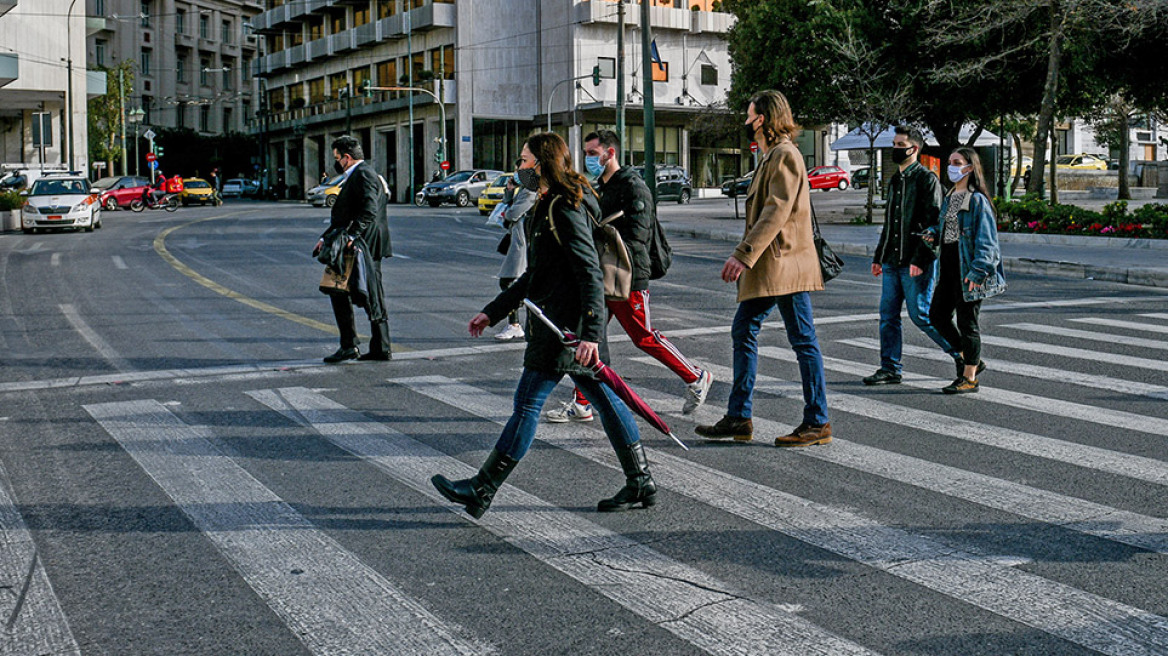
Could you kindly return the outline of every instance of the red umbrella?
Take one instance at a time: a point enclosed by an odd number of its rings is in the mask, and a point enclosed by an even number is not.
[[[591,368],[599,381],[606,385],[636,413],[657,430],[670,437],[683,449],[688,450],[687,446],[677,437],[655,411],[609,366],[598,359]],[[525,298],[524,303],[528,310],[533,313],[558,336],[563,344],[573,350],[581,341],[572,331],[561,329],[552,322],[537,305]]]

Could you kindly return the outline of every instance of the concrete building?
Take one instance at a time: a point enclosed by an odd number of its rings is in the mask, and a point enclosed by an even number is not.
[[[330,140],[349,131],[362,141],[368,158],[390,183],[396,200],[407,200],[411,177],[415,189],[438,171],[444,133],[450,169],[487,168],[510,170],[525,137],[551,124],[579,155],[581,137],[592,129],[616,125],[618,3],[602,0],[266,0],[266,10],[252,20],[266,41],[266,53],[255,61],[254,72],[261,81],[265,102],[252,127],[266,145],[268,183],[287,187],[290,197],[313,185],[331,166]],[[697,184],[716,184],[743,171],[737,143],[696,148],[690,144],[690,125],[708,106],[724,100],[730,84],[730,64],[725,37],[734,20],[730,14],[713,11],[712,0],[652,0],[652,27],[662,65],[653,65],[657,162],[682,165],[693,172]],[[643,158],[640,5],[632,1],[625,6],[626,162],[639,163]],[[406,86],[412,73],[413,84],[430,92],[377,91],[368,98],[361,90],[367,82],[379,87]],[[597,87],[590,78],[595,66],[601,65],[605,78]]]
[[[11,168],[62,167],[74,170],[88,171],[86,105],[87,99],[105,93],[105,75],[87,73],[86,41],[87,21],[84,7],[74,7],[69,0],[0,0],[0,162]]]
[[[248,22],[263,9],[259,1],[243,0],[85,0],[87,11],[101,23],[86,44],[89,64],[94,67],[113,67],[124,61],[134,62],[135,84],[125,106],[144,110],[141,125],[166,128],[185,127],[208,135],[247,131],[247,118],[253,114],[258,85],[251,76],[252,63],[257,55],[258,41]]]
[[[1168,159],[1168,125],[1158,121],[1154,116],[1146,116],[1133,121],[1129,136],[1130,141],[1129,154],[1132,161],[1154,161]],[[1089,122],[1081,119],[1072,119],[1055,126],[1058,137],[1058,155],[1083,153],[1097,155],[1107,159],[1119,159],[1119,148],[1100,144],[1097,139],[1095,126]]]

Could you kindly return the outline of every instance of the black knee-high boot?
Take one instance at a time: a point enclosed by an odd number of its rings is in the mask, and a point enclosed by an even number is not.
[[[466,511],[476,519],[481,517],[490,506],[496,492],[519,461],[492,450],[476,475],[469,479],[452,481],[440,475],[433,476],[431,482],[444,497],[453,502],[466,506]]]
[[[609,512],[625,510],[639,503],[646,508],[653,506],[655,502],[656,487],[648,470],[647,458],[640,441],[631,445],[617,448],[616,452],[626,477],[626,484],[614,497],[600,501],[597,508],[598,512]]]

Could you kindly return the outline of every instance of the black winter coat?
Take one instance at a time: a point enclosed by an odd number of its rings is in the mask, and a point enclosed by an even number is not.
[[[603,279],[593,238],[591,220],[585,213],[583,205],[587,204],[594,214],[599,214],[599,206],[595,196],[586,190],[580,206],[573,207],[567,198],[561,196],[554,202],[553,215],[549,221],[548,212],[555,194],[551,192],[541,198],[526,220],[527,250],[527,268],[521,276],[482,310],[493,326],[505,318],[527,298],[543,309],[548,318],[559,326],[573,330],[583,341],[604,342],[606,313],[603,291]],[[529,312],[526,327],[528,341],[524,357],[524,368],[551,373],[593,375],[589,369],[574,362],[573,353],[564,348],[558,337],[535,316]]]
[[[352,236],[360,235],[364,240],[370,256],[375,260],[392,257],[392,251],[387,216],[387,194],[379,176],[367,161],[361,161],[343,184],[331,212],[330,228],[340,228]]]
[[[873,260],[874,264],[887,264],[903,267],[912,264],[922,268],[930,267],[936,258],[936,249],[919,237],[922,232],[937,223],[943,194],[937,176],[918,162],[893,175],[886,194],[885,222]]]
[[[652,237],[655,218],[655,209],[650,191],[643,179],[632,167],[625,166],[617,170],[609,180],[600,184],[600,220],[620,211],[624,212],[623,216],[613,222],[628,250],[633,268],[632,291],[645,291],[649,288],[650,270],[649,244]]]

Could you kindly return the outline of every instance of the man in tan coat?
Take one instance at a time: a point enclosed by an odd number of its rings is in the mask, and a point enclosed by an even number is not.
[[[778,307],[799,364],[805,404],[801,424],[789,435],[776,437],[775,445],[780,447],[825,444],[831,441],[831,426],[828,419],[824,367],[816,335],[809,292],[824,289],[818,258],[813,242],[808,180],[803,157],[792,141],[799,131],[784,95],[774,90],[758,93],[749,104],[745,129],[751,142],[757,139],[762,155],[746,199],[746,221],[744,237],[724,264],[720,277],[726,282],[737,282],[739,307],[732,325],[734,377],[726,415],[714,425],[697,426],[696,432],[707,439],[752,440],[752,399],[757,370],[758,334],[767,316]]]

